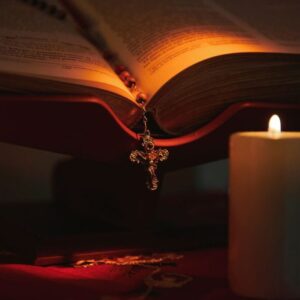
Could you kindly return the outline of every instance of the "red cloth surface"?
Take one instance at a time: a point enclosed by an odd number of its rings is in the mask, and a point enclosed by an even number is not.
[[[153,288],[151,293],[145,298],[140,298],[147,290],[145,278],[154,271],[151,269],[138,266],[127,266],[101,265],[85,268],[59,267],[54,266],[48,267],[40,267],[28,265],[13,264],[0,265],[0,300],[13,300],[18,299],[27,300],[61,300],[91,300],[144,299],[164,299],[168,300],[185,299],[222,300],[228,299],[233,300],[244,299],[233,294],[229,288],[227,278],[227,254],[225,250],[219,249],[183,253],[183,258],[177,261],[174,265],[162,266],[160,273],[170,276],[175,276],[179,281],[189,275],[192,280],[180,287],[173,287],[169,288],[157,286]],[[158,277],[163,275],[157,274]]]

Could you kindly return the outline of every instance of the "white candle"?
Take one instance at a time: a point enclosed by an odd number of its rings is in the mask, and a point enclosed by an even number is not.
[[[267,132],[248,132],[232,134],[230,141],[230,184],[229,193],[230,197],[229,214],[229,278],[232,289],[237,293],[244,296],[262,298],[272,298],[283,299],[300,297],[300,132],[280,132],[280,120],[278,129],[274,128],[274,122],[278,124],[278,119],[274,116]]]

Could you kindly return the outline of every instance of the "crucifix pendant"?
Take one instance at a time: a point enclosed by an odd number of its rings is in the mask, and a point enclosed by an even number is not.
[[[145,129],[144,133],[142,137],[142,145],[145,150],[133,150],[129,157],[131,162],[139,164],[143,164],[146,167],[148,178],[146,183],[149,190],[154,191],[158,189],[158,185],[159,181],[157,175],[158,163],[167,160],[170,152],[166,149],[160,149],[162,148],[155,149],[155,145],[153,139],[150,134],[150,132],[147,128],[147,119],[144,111],[144,125]]]
[[[156,172],[158,167],[158,163],[167,160],[170,152],[166,149],[160,149],[162,148],[155,149],[153,140],[150,134],[142,137],[143,140],[142,145],[144,147],[144,151],[140,150],[133,150],[130,155],[130,160],[135,163],[139,164],[143,164],[146,168],[148,174],[148,178],[146,183],[149,190],[154,191],[158,189],[158,185],[159,181]]]

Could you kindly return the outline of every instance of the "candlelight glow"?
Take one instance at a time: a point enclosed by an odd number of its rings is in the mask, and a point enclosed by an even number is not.
[[[280,119],[278,115],[274,115],[270,118],[268,128],[268,132],[272,134],[277,134],[281,132],[281,123]]]

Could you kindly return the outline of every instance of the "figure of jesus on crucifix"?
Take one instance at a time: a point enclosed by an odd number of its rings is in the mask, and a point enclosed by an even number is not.
[[[160,149],[162,148],[155,149],[154,143],[152,137],[147,134],[142,137],[143,141],[142,146],[144,147],[144,151],[138,150],[133,150],[130,155],[130,160],[135,163],[140,164],[140,163],[146,166],[147,171],[148,175],[147,186],[150,190],[154,191],[157,190],[159,181],[156,174],[158,163],[167,160],[170,152],[166,149]]]

